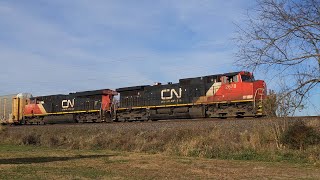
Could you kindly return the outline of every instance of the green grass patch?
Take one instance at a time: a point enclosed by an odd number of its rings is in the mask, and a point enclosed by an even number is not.
[[[146,153],[113,152],[104,150],[84,150],[64,149],[46,148],[35,146],[29,146],[7,145],[0,144],[0,179],[83,179],[187,179],[209,179],[219,177],[226,177],[224,173],[229,168],[233,169],[233,173],[229,174],[231,179],[239,178],[247,179],[249,178],[258,179],[265,175],[272,179],[279,176],[279,169],[282,169],[284,173],[290,173],[282,176],[286,178],[299,177],[306,177],[303,173],[307,174],[311,177],[320,177],[320,173],[316,173],[316,168],[310,165],[303,166],[280,162],[276,163],[250,162],[248,160],[260,158],[260,154],[250,149],[245,152],[234,154],[229,154],[228,156],[242,161],[236,161],[212,160],[205,158],[195,158],[178,156],[174,157],[170,156],[164,156],[160,154],[154,155]],[[289,159],[297,155],[288,153],[286,154],[278,154],[279,157],[284,156]],[[262,171],[251,171],[257,167],[269,167]],[[243,174],[243,172],[257,173],[255,174]],[[219,175],[219,169],[223,173]],[[265,171],[269,171],[264,174],[260,174]],[[297,171],[301,173],[297,177]]]

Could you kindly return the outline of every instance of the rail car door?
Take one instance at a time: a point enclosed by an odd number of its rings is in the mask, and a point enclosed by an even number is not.
[[[12,101],[12,117],[8,120],[10,120],[9,123],[12,123],[17,122],[21,119],[22,119],[21,115],[22,115],[21,111],[22,112],[20,104],[21,103],[20,98],[16,97],[14,97]]]
[[[90,101],[88,100],[86,100],[85,105],[85,110],[88,111],[90,110]]]
[[[50,104],[51,108],[50,107],[51,111],[51,112],[55,112],[55,105],[52,101]]]

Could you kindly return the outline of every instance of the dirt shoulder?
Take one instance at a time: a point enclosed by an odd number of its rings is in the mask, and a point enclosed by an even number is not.
[[[245,161],[221,160],[167,156],[156,154],[132,153],[108,151],[54,149],[26,146],[0,145],[0,179],[98,179],[223,179],[305,179],[320,179],[320,169],[318,165],[295,164],[278,162],[276,163]]]

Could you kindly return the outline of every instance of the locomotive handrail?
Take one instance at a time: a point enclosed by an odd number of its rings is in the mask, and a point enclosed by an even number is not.
[[[258,88],[255,93],[253,101],[254,104],[253,105],[255,109],[256,105],[256,97],[258,93],[259,90],[263,90],[260,92],[264,93],[265,88],[264,90],[264,88]],[[262,100],[262,96],[263,94],[259,94],[261,97],[261,102]]]

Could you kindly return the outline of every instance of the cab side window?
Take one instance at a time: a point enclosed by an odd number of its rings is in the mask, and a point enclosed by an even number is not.
[[[229,76],[223,77],[223,81],[224,83],[228,83],[239,82],[238,77],[237,75],[233,76]]]
[[[245,75],[243,75],[241,76],[242,82],[253,82],[254,81],[254,77]]]
[[[239,82],[238,77],[238,75],[234,75],[236,76],[233,76],[233,82]]]

